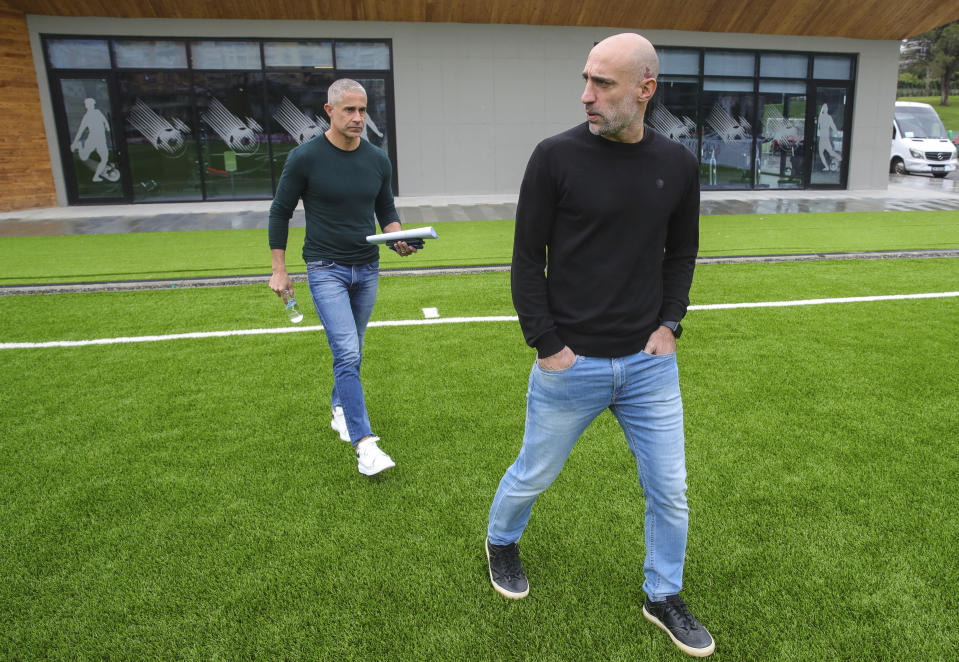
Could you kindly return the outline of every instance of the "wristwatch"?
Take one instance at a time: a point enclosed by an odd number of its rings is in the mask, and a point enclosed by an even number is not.
[[[683,329],[680,323],[676,321],[669,321],[665,320],[661,322],[661,326],[665,326],[671,330],[674,336],[674,338],[679,339],[682,334]]]

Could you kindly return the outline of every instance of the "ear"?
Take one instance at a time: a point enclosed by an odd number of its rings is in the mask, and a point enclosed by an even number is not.
[[[636,89],[637,101],[641,103],[648,103],[654,95],[657,88],[657,80],[654,78],[644,78],[638,85]]]
[[[334,108],[333,106],[328,103],[327,103],[323,106],[326,113],[331,120],[332,118],[332,112]]]

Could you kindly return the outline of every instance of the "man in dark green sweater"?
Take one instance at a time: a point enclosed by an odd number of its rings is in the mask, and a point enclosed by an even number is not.
[[[694,154],[644,124],[645,110],[657,87],[658,59],[651,43],[636,34],[619,34],[599,42],[590,53],[583,73],[586,122],[539,143],[529,161],[519,195],[511,276],[512,297],[526,341],[538,351],[529,379],[525,433],[519,456],[501,480],[490,510],[486,549],[493,589],[512,600],[525,597],[530,589],[516,545],[529,520],[533,503],[558,475],[579,436],[598,415],[608,408],[618,420],[636,462],[645,500],[644,616],[669,634],[674,643],[687,654],[704,657],[714,651],[713,639],[680,598],[688,522],[683,422],[676,352],[698,249],[699,167]],[[590,541],[583,548],[601,548],[601,541]],[[638,565],[638,559],[622,559],[625,564]]]
[[[363,87],[354,80],[342,79],[331,84],[325,109],[330,118],[330,128],[323,134],[291,150],[283,169],[269,216],[269,242],[272,260],[271,289],[286,302],[294,289],[284,263],[290,218],[300,198],[304,201],[306,234],[303,251],[313,303],[324,328],[333,358],[334,384],[331,399],[331,427],[354,446],[360,474],[373,475],[396,465],[379,447],[369,419],[360,374],[364,334],[375,302],[379,273],[379,246],[367,243],[366,236],[376,233],[374,214],[384,233],[401,230],[391,191],[392,167],[385,153],[361,138],[366,122],[367,96]],[[404,258],[417,250],[405,242],[396,242],[393,249]]]

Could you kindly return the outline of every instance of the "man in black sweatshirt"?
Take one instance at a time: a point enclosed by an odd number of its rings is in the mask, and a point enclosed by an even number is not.
[[[591,50],[584,70],[586,123],[542,141],[533,151],[522,183],[517,211],[511,281],[513,300],[526,341],[538,351],[529,379],[526,430],[520,455],[504,475],[492,503],[485,546],[493,588],[508,598],[524,598],[530,590],[516,545],[528,521],[534,501],[558,475],[575,442],[591,421],[608,407],[616,417],[636,460],[645,500],[644,616],[669,634],[678,647],[690,655],[707,656],[715,650],[712,635],[693,617],[680,596],[688,524],[683,419],[675,345],[681,332],[698,249],[699,167],[693,153],[643,124],[646,107],[655,92],[658,61],[653,45],[637,34],[619,34],[603,40]]]

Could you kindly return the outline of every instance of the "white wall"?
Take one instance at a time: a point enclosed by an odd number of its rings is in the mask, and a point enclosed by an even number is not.
[[[584,120],[579,98],[582,91],[581,71],[588,51],[596,41],[622,30],[607,28],[419,23],[67,18],[27,16],[59,203],[66,203],[52,110],[38,35],[42,33],[182,37],[389,38],[393,42],[397,165],[401,196],[442,196],[516,193],[531,149],[538,141]],[[890,131],[897,77],[898,42],[737,34],[638,30],[659,46],[681,46],[859,53],[852,133],[849,189],[886,188]]]

